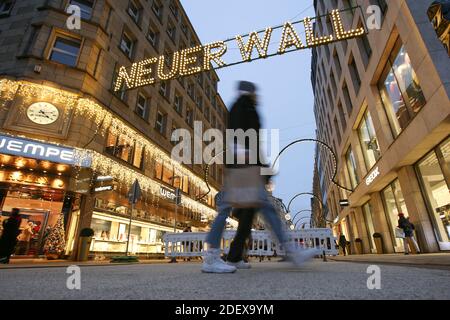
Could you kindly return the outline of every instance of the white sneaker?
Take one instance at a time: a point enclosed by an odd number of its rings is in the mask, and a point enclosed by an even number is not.
[[[220,249],[211,249],[206,252],[203,263],[202,268],[202,272],[207,273],[232,273],[236,272],[237,268],[229,265],[222,260],[220,256]]]
[[[302,266],[305,263],[310,260],[314,258],[315,256],[320,255],[320,250],[316,249],[300,249],[290,253],[289,257],[292,262],[298,267]]]
[[[228,265],[233,266],[237,269],[241,269],[243,270],[247,269],[251,269],[251,264],[246,262],[242,260],[236,263],[232,262],[227,262]]]

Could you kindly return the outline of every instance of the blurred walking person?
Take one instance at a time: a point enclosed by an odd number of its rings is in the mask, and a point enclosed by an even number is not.
[[[264,165],[260,157],[259,134],[261,127],[260,117],[256,109],[257,103],[256,87],[253,83],[242,81],[238,87],[240,93],[238,99],[231,109],[227,129],[234,130],[236,135],[240,133],[245,135],[244,139],[238,139],[235,135],[234,142],[227,141],[227,145],[232,149],[234,157],[232,164],[226,164],[225,179],[223,193],[217,204],[218,214],[206,239],[208,246],[201,271],[208,273],[234,273],[237,269],[236,265],[229,265],[220,258],[221,253],[220,244],[226,221],[233,208],[255,209],[259,211],[270,226],[277,239],[291,257],[292,261],[298,265],[311,258],[317,254],[316,250],[304,250],[295,252],[293,245],[289,243],[280,219],[268,196],[265,188],[266,178],[261,175],[261,169]]]
[[[9,264],[11,255],[14,253],[18,240],[17,238],[21,232],[20,231],[20,227],[22,220],[20,216],[20,210],[15,207],[12,211],[11,216],[7,220],[3,221],[3,231],[2,235],[0,239],[0,263],[5,264]]]
[[[339,240],[339,245],[342,250],[343,255],[346,256],[347,254],[347,243],[348,243],[344,233],[341,233]]]

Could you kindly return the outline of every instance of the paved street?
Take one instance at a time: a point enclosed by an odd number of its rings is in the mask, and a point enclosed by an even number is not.
[[[0,299],[169,299],[173,300],[196,299],[249,299],[253,300],[280,299],[450,299],[450,271],[443,269],[431,269],[397,266],[380,266],[382,290],[368,290],[366,284],[369,276],[366,271],[369,264],[340,262],[324,262],[317,260],[310,263],[300,270],[294,269],[289,264],[276,262],[254,263],[254,269],[227,275],[200,274],[200,265],[193,263],[172,265],[168,264],[112,266],[87,266],[81,268],[82,287],[80,291],[67,290],[66,281],[68,276],[64,267],[0,270]]]

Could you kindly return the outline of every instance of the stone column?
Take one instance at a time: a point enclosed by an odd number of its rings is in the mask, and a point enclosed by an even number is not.
[[[420,246],[423,252],[439,252],[439,247],[437,242],[432,224],[429,217],[427,208],[425,204],[425,200],[420,189],[420,186],[413,166],[404,166],[398,172],[398,176],[399,180],[410,218],[410,221],[415,225],[417,238]]]
[[[91,228],[92,217],[95,205],[95,197],[92,195],[82,195],[80,203],[80,215],[78,225],[75,234],[75,238],[73,250],[70,259],[72,260],[76,260],[78,248],[79,236],[80,232],[85,228]]]
[[[379,192],[371,194],[371,203],[373,210],[373,220],[375,232],[380,233],[382,236],[384,247],[385,253],[394,253],[395,251],[391,236],[391,232],[388,224],[383,205],[381,195]]]
[[[355,215],[356,225],[358,232],[359,237],[362,241],[363,245],[363,253],[365,254],[369,254],[371,253],[369,235],[368,235],[364,217],[363,212],[361,207],[359,207],[354,209]]]

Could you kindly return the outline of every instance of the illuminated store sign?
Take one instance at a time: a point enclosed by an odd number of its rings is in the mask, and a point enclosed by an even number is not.
[[[346,31],[341,19],[341,12],[355,9],[354,8],[343,10],[334,10],[329,14],[323,16],[311,18],[308,17],[296,22],[286,22],[283,26],[269,27],[262,31],[249,33],[243,36],[239,35],[232,39],[210,43],[204,46],[197,46],[174,52],[169,65],[166,55],[151,58],[135,63],[129,68],[123,66],[119,68],[114,87],[115,92],[154,84],[155,82],[168,80],[226,67],[255,60],[283,54],[290,52],[328,44],[334,42],[359,37],[366,33],[365,28],[361,27]],[[321,18],[330,19],[333,29],[333,34],[320,36],[316,34],[313,22]],[[232,42],[239,48],[241,59],[231,63],[225,62],[225,56],[228,51],[228,42]],[[273,30],[282,29],[279,47],[276,51],[270,52],[270,45],[273,40]],[[303,24],[306,44],[300,37],[295,28],[296,24]]]
[[[161,187],[160,190],[160,195],[169,200],[174,201],[176,197],[176,193],[166,188]]]
[[[4,154],[36,159],[65,164],[74,165],[80,165],[84,167],[90,167],[90,160],[88,159],[83,160],[81,164],[78,161],[75,150],[71,148],[68,148],[55,145],[42,143],[31,140],[0,135],[0,154]]]
[[[373,172],[367,177],[366,181],[366,185],[369,186],[370,186],[373,182],[380,174],[379,167],[378,167],[376,168],[375,168]]]
[[[48,187],[56,189],[65,189],[69,183],[65,177],[54,177],[41,175],[23,171],[0,170],[0,181],[5,182],[17,184],[32,185],[42,187]]]

